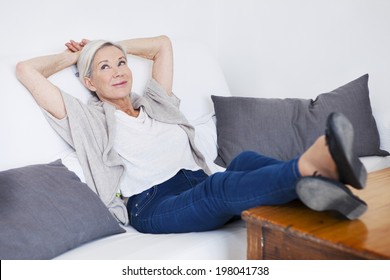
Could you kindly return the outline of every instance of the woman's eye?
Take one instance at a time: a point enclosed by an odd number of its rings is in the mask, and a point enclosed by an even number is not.
[[[108,69],[109,67],[109,65],[108,64],[104,64],[99,68],[102,70]]]
[[[119,62],[118,65],[119,66],[126,65],[126,61],[124,60],[123,60]]]

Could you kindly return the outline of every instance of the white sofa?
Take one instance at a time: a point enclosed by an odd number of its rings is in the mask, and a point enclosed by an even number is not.
[[[0,172],[6,170],[23,166],[50,162],[60,158],[66,166],[84,180],[80,166],[74,152],[52,129],[48,124],[41,111],[26,89],[17,80],[14,73],[16,63],[22,57],[2,57],[0,67],[0,74],[2,78],[0,89],[5,96],[0,104],[0,129],[2,133],[0,148]],[[153,235],[139,233],[130,226],[125,227],[126,232],[97,240],[81,246],[59,256],[58,259],[246,259],[246,232],[245,225],[241,220],[230,224],[216,231],[198,233]],[[181,98],[181,108],[187,117],[195,127],[197,135],[196,141],[214,171],[222,169],[212,162],[217,154],[215,123],[213,119],[213,106],[210,98],[211,94],[229,96],[230,92],[222,73],[214,58],[205,46],[195,42],[177,40],[173,42],[175,57],[174,93]],[[71,67],[49,78],[64,90],[79,97],[86,102],[90,96],[75,76],[75,68]],[[132,68],[135,81],[133,91],[141,93],[150,74],[150,62],[139,58],[129,56],[129,64]]]
[[[83,181],[83,175],[74,152],[50,127],[33,99],[27,91],[16,79],[14,72],[16,62],[23,58],[19,57],[2,57],[0,67],[0,75],[2,79],[0,90],[5,97],[0,104],[0,129],[2,133],[0,147],[0,172],[5,170],[34,164],[51,162],[56,159],[60,158],[66,166],[77,174]],[[130,226],[125,227],[126,232],[96,240],[80,246],[58,256],[57,259],[246,259],[246,230],[245,225],[241,220],[230,224],[218,230],[200,233],[172,234],[166,234],[156,235],[139,233]],[[174,40],[175,66],[174,91],[182,100],[181,107],[186,116],[195,127],[197,135],[195,139],[215,172],[223,169],[212,162],[217,157],[217,137],[213,106],[210,95],[231,96],[230,92],[221,70],[213,56],[205,46],[197,42],[185,40]],[[52,81],[64,90],[79,97],[85,101],[89,98],[89,93],[84,89],[75,76],[75,68],[71,67],[51,77]],[[150,62],[129,55],[129,63],[134,73],[134,92],[141,92],[149,76],[150,70]],[[377,170],[390,166],[390,157],[374,157],[361,158],[369,171]],[[381,139],[386,139],[388,131],[387,123],[383,121],[377,122]],[[374,112],[377,118],[380,112]]]

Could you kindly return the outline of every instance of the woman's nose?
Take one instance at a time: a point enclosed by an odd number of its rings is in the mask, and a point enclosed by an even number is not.
[[[113,76],[116,77],[117,77],[122,75],[122,72],[120,68],[119,67],[115,67],[113,70],[114,70]]]

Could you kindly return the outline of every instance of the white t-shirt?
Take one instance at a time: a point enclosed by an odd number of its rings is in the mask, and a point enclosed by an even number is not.
[[[123,196],[128,197],[141,192],[153,186],[166,181],[172,177],[181,169],[196,170],[200,169],[193,158],[188,137],[184,130],[178,125],[160,122],[150,118],[141,107],[139,116],[134,118],[119,110],[115,111],[116,123],[116,136],[114,142],[114,148],[122,158],[125,164],[127,171],[120,184],[120,190]]]

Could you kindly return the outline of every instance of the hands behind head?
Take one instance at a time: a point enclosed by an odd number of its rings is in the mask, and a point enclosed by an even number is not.
[[[72,52],[77,52],[82,50],[82,48],[90,41],[87,39],[83,39],[79,42],[77,42],[73,40],[71,40],[64,45]]]

